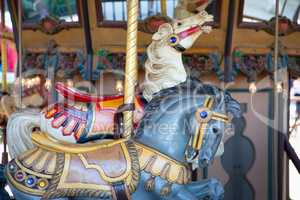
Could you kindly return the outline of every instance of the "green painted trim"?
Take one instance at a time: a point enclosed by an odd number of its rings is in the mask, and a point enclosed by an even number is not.
[[[268,129],[268,168],[267,166],[268,172],[267,170],[268,178],[267,186],[268,194],[268,200],[273,200],[273,176],[272,177],[273,171],[273,128],[269,126]],[[273,88],[266,88],[264,89],[259,90],[255,93],[268,93],[269,97],[268,114],[269,119],[273,119],[274,113],[274,97]],[[235,88],[233,89],[228,89],[227,91],[230,93],[249,93],[249,89],[247,88]]]

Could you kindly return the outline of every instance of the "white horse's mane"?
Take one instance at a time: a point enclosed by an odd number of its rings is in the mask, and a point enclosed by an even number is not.
[[[167,51],[173,51],[173,49],[165,49],[164,53],[157,51],[161,48],[170,48],[165,46],[168,45],[164,39],[159,41],[154,41],[148,46],[147,51],[148,58],[145,64],[145,70],[146,68],[145,77],[143,96],[149,101],[151,100],[154,93],[158,92],[163,89],[172,87],[182,82],[186,81],[187,76],[183,65],[181,61],[181,54],[176,55],[177,59],[168,55]]]

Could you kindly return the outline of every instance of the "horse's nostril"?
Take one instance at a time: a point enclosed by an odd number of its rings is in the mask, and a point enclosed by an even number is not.
[[[183,24],[180,22],[179,21],[177,25],[180,26]]]

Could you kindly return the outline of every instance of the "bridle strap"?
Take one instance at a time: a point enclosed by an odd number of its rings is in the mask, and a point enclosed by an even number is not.
[[[205,131],[208,125],[208,122],[211,120],[224,121],[222,122],[228,123],[228,121],[229,121],[227,116],[223,114],[214,112],[212,111],[211,110],[213,106],[214,100],[211,96],[208,96],[205,100],[203,107],[198,110],[201,111],[207,112],[207,117],[206,119],[202,119],[198,116],[201,114],[197,111],[196,114],[196,118],[199,123],[198,124],[196,128],[194,136],[191,137],[193,137],[192,144],[192,148],[198,153],[200,150],[202,146],[204,137]]]
[[[171,46],[174,48],[174,49],[180,52],[183,52],[187,49],[185,48],[181,45],[180,44],[180,40],[182,40],[195,33],[201,30],[202,29],[198,26],[194,26],[196,27],[192,27],[186,30],[176,34],[174,32],[173,36],[176,36],[177,40],[178,38],[177,44]]]
[[[172,47],[174,48],[174,49],[180,52],[185,52],[186,51],[186,47],[185,49],[182,45],[178,44]]]
[[[205,130],[208,124],[203,122],[203,123],[200,122],[196,128],[192,145],[192,148],[197,151],[199,151],[201,148],[203,141]],[[209,96],[205,99],[203,107],[209,109],[211,109],[213,105],[214,101],[215,100],[211,97]]]

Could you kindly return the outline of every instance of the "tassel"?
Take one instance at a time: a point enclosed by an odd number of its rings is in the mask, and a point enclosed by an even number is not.
[[[162,197],[166,197],[170,195],[171,191],[172,184],[170,183],[166,183],[168,184],[165,184],[162,188],[160,192],[160,194]]]
[[[146,181],[145,186],[145,190],[148,192],[152,192],[154,190],[155,186],[155,178],[157,177],[154,176],[152,176]]]

